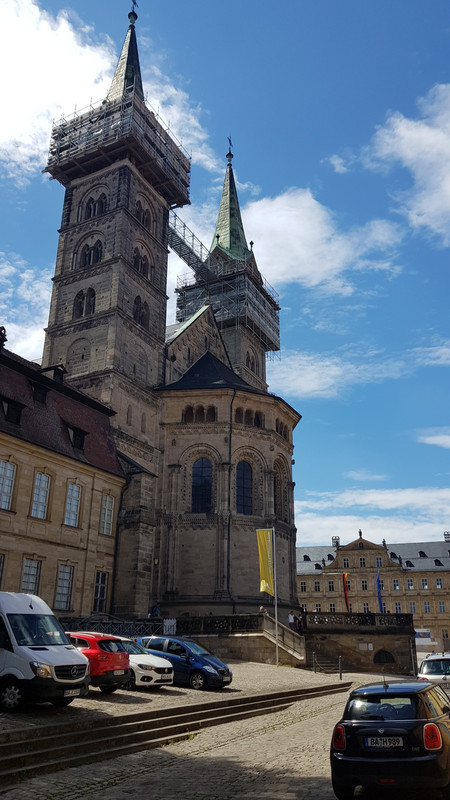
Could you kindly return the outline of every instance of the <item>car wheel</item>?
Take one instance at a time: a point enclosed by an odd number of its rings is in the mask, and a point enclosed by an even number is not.
[[[441,796],[442,800],[450,800],[450,783],[446,786],[442,788],[441,789]]]
[[[206,685],[205,675],[200,671],[194,671],[190,676],[189,680],[189,684],[191,688],[198,690],[204,689]]]
[[[51,701],[52,705],[56,707],[63,707],[67,706],[72,703],[74,698],[61,698],[59,699],[55,699]]]
[[[100,689],[102,693],[109,694],[115,692],[118,687],[117,686],[103,685],[105,686],[100,686]]]
[[[133,669],[132,671],[131,669],[130,674],[128,681],[124,684],[123,688],[127,690],[136,690],[136,682],[135,675]]]
[[[18,683],[13,679],[7,679],[0,684],[0,707],[2,711],[9,713],[17,711],[21,706],[23,701],[23,697],[21,689]]]
[[[336,783],[332,778],[333,791],[335,795],[338,800],[353,800],[354,794],[354,786],[349,786],[342,784]]]

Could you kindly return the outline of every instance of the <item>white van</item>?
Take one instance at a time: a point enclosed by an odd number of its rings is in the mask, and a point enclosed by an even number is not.
[[[0,592],[0,711],[11,712],[17,710],[25,700],[33,702],[50,702],[56,706],[67,706],[75,697],[87,695],[89,682],[89,664],[87,658],[71,645],[48,605],[37,596],[23,593]]]

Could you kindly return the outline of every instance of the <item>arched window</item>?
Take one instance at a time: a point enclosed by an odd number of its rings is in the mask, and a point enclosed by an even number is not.
[[[85,312],[86,315],[93,314],[95,311],[95,292],[93,288],[88,288],[86,295]]]
[[[236,475],[236,509],[237,513],[250,515],[253,513],[252,470],[251,465],[245,461],[240,461],[237,466]]]
[[[107,203],[106,196],[103,192],[96,200],[91,196],[86,203],[85,210],[84,218],[87,219],[97,216],[105,212],[107,208]]]
[[[95,204],[94,200],[91,196],[86,203],[85,210],[85,219],[89,219],[94,216],[94,212]]]
[[[149,309],[148,305],[145,301],[142,306],[141,319],[141,324],[144,329],[148,330],[149,328]]]
[[[243,422],[243,412],[242,408],[237,408],[235,414],[235,422],[239,424],[242,424]]]
[[[202,458],[194,462],[192,473],[192,513],[210,513],[211,509],[212,483],[212,467],[211,463],[208,459]]]
[[[103,248],[100,240],[98,240],[94,245],[92,248],[92,257],[91,264],[95,264],[100,262],[102,259]]]
[[[81,289],[77,294],[74,300],[73,307],[72,319],[74,320],[82,317],[84,312],[84,293]]]
[[[90,248],[88,244],[84,245],[80,252],[80,267],[84,268],[85,267],[89,266],[90,262]]]
[[[140,271],[145,278],[148,278],[149,266],[149,264],[148,259],[146,255],[144,255],[141,260]]]
[[[245,421],[245,425],[252,426],[253,424],[253,413],[251,410],[247,409],[245,412],[245,416],[244,421]]]
[[[137,271],[139,271],[140,267],[141,259],[140,253],[138,248],[135,248],[133,255],[133,268]]]
[[[255,428],[256,427],[261,428],[265,427],[263,425],[263,415],[259,412],[255,412],[254,421]]]
[[[142,220],[141,220],[143,225],[146,229],[150,230],[151,222],[151,217],[150,213],[148,209],[145,209],[142,214]]]
[[[106,196],[103,192],[99,197],[96,203],[96,214],[98,215],[106,212],[107,208],[107,200]]]
[[[188,424],[193,422],[194,416],[193,408],[192,406],[188,406],[184,411],[183,415],[182,416],[182,422],[186,423]]]
[[[215,422],[216,420],[216,411],[215,407],[211,406],[207,408],[206,417],[206,422]]]
[[[142,305],[141,296],[137,296],[134,301],[133,310],[133,318],[139,325],[141,321]]]
[[[205,415],[203,406],[200,406],[196,408],[195,413],[195,422],[198,423],[203,423],[205,420]]]

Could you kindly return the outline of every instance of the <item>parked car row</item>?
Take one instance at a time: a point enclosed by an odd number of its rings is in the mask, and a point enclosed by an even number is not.
[[[88,631],[64,632],[48,605],[38,597],[23,593],[0,592],[0,710],[10,712],[17,710],[24,702],[50,702],[56,706],[67,706],[77,697],[85,696],[90,686],[99,687],[102,693],[111,693],[119,689],[158,688],[176,683],[198,689],[227,686],[231,683],[232,673],[226,665],[194,641],[167,637],[145,637],[140,643],[129,638]]]

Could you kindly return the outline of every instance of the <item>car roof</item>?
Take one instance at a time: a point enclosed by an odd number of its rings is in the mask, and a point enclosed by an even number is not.
[[[445,659],[450,660],[450,652],[440,652],[442,653],[438,653],[428,654],[424,659],[424,661],[428,661],[439,660]]]
[[[432,683],[428,681],[390,681],[388,682],[374,683],[358,687],[351,692],[350,697],[354,697],[360,695],[382,694],[391,695],[406,694],[404,695],[417,694],[429,688],[434,688]]]
[[[86,638],[90,638],[98,640],[100,639],[115,640],[120,640],[120,637],[111,634],[89,631],[66,631],[66,635],[79,637]]]

